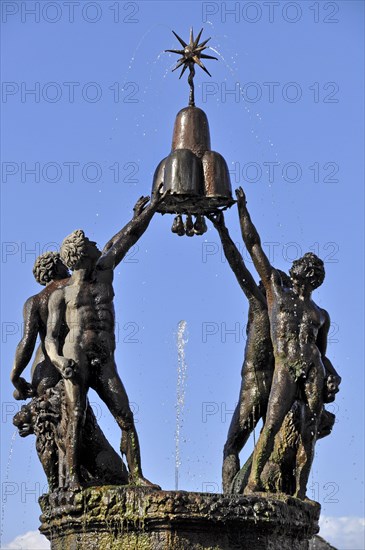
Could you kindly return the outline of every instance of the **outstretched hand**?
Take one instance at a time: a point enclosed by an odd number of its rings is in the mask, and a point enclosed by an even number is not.
[[[225,227],[225,224],[223,211],[219,210],[217,210],[214,212],[206,214],[206,216],[213,224],[217,229]]]
[[[143,211],[150,200],[150,197],[148,196],[141,196],[137,201],[133,209],[134,213],[134,218],[138,217]]]
[[[240,187],[236,189],[235,192],[237,199],[238,206],[240,207],[244,206],[245,207],[247,203],[246,196],[242,188],[243,187]]]
[[[147,205],[150,207],[156,208],[165,198],[169,193],[170,195],[170,190],[161,193],[163,186],[162,182],[157,189],[153,194],[151,201],[149,196],[141,196],[137,201],[133,209],[134,213],[134,218],[138,218],[146,209]],[[149,201],[151,203],[148,205]]]

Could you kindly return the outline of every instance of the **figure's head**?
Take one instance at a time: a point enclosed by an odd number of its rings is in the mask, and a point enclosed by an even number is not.
[[[290,277],[294,284],[297,284],[301,286],[304,284],[313,290],[321,285],[325,277],[325,273],[324,264],[322,260],[314,254],[309,252],[302,257],[294,261],[290,270]]]
[[[33,269],[33,273],[35,278],[38,283],[44,286],[48,283],[54,280],[59,280],[64,279],[70,277],[69,271],[66,266],[61,259],[60,254],[55,252],[46,252],[38,257],[35,262]]]
[[[95,263],[97,259],[101,256],[101,254],[94,241],[90,241],[85,235],[83,230],[76,230],[65,238],[61,246],[60,254],[62,259],[69,269],[76,270],[85,267],[91,263]]]

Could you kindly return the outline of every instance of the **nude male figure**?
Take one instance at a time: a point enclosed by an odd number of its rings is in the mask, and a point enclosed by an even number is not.
[[[142,476],[139,442],[126,391],[118,374],[114,358],[115,344],[115,323],[113,299],[113,271],[145,231],[164,196],[157,192],[149,205],[149,197],[141,197],[136,203],[132,220],[106,244],[101,253],[94,242],[89,240],[82,230],[75,231],[64,240],[61,247],[61,257],[65,263],[73,272],[69,285],[53,293],[49,302],[49,312],[46,347],[50,358],[65,380],[66,405],[69,412],[69,421],[66,442],[66,457],[69,478],[68,485],[70,489],[76,489],[80,486],[79,469],[80,436],[85,414],[88,388],[92,387],[106,404],[122,430],[121,451],[126,457],[129,469],[130,481],[142,485],[153,485]],[[64,317],[69,330],[61,353],[59,347],[59,329]]]
[[[244,359],[241,374],[242,379],[239,397],[230,425],[226,443],[224,447],[222,475],[224,493],[229,491],[233,480],[240,468],[239,454],[260,419],[265,417],[274,368],[274,362],[266,300],[265,296],[247,268],[239,251],[230,236],[224,221],[223,212],[219,211],[207,216],[212,222],[219,234],[227,260],[249,302],[248,322],[246,330],[247,336]]]
[[[29,298],[25,303],[23,313],[24,327],[23,336],[17,347],[13,367],[11,373],[11,380],[16,389],[14,393],[14,399],[24,400],[35,395],[42,395],[46,389],[55,385],[60,378],[60,374],[50,361],[45,348],[45,341],[47,328],[48,308],[48,302],[52,292],[68,283],[70,275],[68,270],[60,258],[59,254],[54,252],[46,252],[37,258],[33,269],[33,273],[38,283],[46,287],[41,292]],[[32,382],[30,383],[20,376],[27,366],[32,357],[38,334],[41,341],[36,353],[32,368]],[[65,327],[61,325],[61,338],[62,342],[65,335]]]
[[[39,416],[35,419],[34,415],[35,407],[41,401],[50,403],[55,398],[51,396],[50,391],[56,392],[61,375],[51,362],[45,348],[48,312],[48,303],[52,292],[68,284],[70,277],[70,273],[62,261],[59,254],[55,252],[46,252],[38,257],[34,265],[33,272],[36,281],[47,288],[36,295],[31,297],[26,301],[23,314],[24,320],[24,330],[22,338],[17,347],[15,358],[11,375],[11,379],[16,388],[14,392],[14,398],[24,400],[30,397],[35,398],[21,409],[14,417],[13,422],[18,428],[21,438],[35,433],[38,440],[41,422]],[[87,466],[89,474],[99,475],[111,483],[125,484],[128,478],[126,468],[121,459],[107,441],[96,420],[89,404],[86,413],[88,421],[84,432],[83,467]],[[36,449],[46,474],[51,491],[62,485],[61,469],[62,455],[59,448],[55,454],[56,445],[52,445],[50,436],[45,446],[43,441],[39,446],[37,441]],[[38,334],[42,342],[37,349],[32,367],[30,384],[20,376],[31,360]],[[62,322],[60,333],[60,350],[68,330],[66,325]],[[98,466],[98,458],[103,455],[103,473]],[[62,417],[58,427],[62,432],[62,425],[63,421]],[[54,437],[55,433],[50,431],[49,435]],[[61,409],[61,402],[57,405]],[[45,408],[43,414],[47,414]]]
[[[212,222],[219,234],[227,260],[249,302],[249,309],[247,329],[247,337],[243,367],[241,373],[242,379],[238,403],[233,415],[224,449],[223,473],[223,492],[229,492],[233,480],[240,467],[239,460],[239,454],[260,419],[265,420],[266,413],[274,369],[274,357],[270,334],[270,328],[265,291],[261,282],[257,285],[244,263],[242,256],[231,238],[225,224],[222,210],[207,216]],[[325,402],[332,402],[337,391],[340,379],[327,358],[326,363],[331,373],[327,373]],[[282,271],[277,270],[280,275],[283,287],[291,288],[291,281],[287,274]],[[322,427],[327,414],[324,409],[322,413],[321,438],[329,433],[323,433]],[[336,373],[336,381],[332,375]]]
[[[301,435],[301,455],[296,468],[296,489],[294,497],[305,498],[307,482],[314,454],[314,450],[325,393],[325,371],[336,374],[330,362],[326,357],[327,338],[330,322],[328,313],[314,303],[311,297],[312,291],[323,283],[325,274],[323,262],[312,253],[308,253],[298,260],[294,261],[290,271],[292,288],[285,287],[278,272],[270,263],[261,246],[260,238],[247,210],[244,191],[240,188],[236,191],[243,239],[265,288],[275,364],[265,423],[254,451],[252,468],[245,493],[262,490],[260,475],[273,450],[275,437],[279,430],[286,415],[299,395],[304,402]]]

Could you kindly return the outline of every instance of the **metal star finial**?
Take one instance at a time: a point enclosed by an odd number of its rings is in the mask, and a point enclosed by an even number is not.
[[[189,68],[190,73],[188,79],[190,87],[189,105],[193,106],[195,105],[194,96],[194,84],[193,79],[195,75],[195,70],[194,65],[197,64],[210,76],[211,76],[209,72],[201,61],[201,58],[218,60],[217,58],[203,53],[202,52],[209,47],[205,45],[211,39],[209,38],[199,44],[199,42],[203,29],[203,27],[195,39],[194,38],[193,30],[191,27],[190,34],[190,42],[188,44],[183,40],[173,31],[173,33],[183,47],[185,49],[179,50],[165,50],[166,52],[170,52],[182,55],[173,71],[174,71],[183,65],[179,78],[181,78],[187,68]]]

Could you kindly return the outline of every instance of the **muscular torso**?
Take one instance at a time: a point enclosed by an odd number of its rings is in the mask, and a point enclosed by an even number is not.
[[[115,348],[114,327],[115,323],[113,299],[114,295],[112,284],[112,276],[110,272],[95,271],[92,280],[74,281],[65,289],[66,321],[69,331],[65,343],[64,355],[67,356],[66,349],[77,347],[82,351],[98,358],[109,355]]]
[[[310,364],[314,362],[320,361],[320,353],[316,344],[319,329],[323,326],[325,319],[323,311],[309,298],[300,298],[292,289],[288,289],[272,282],[272,286],[268,302],[268,308],[271,332],[271,336],[275,357],[288,363],[297,364],[299,370],[309,368]]]

